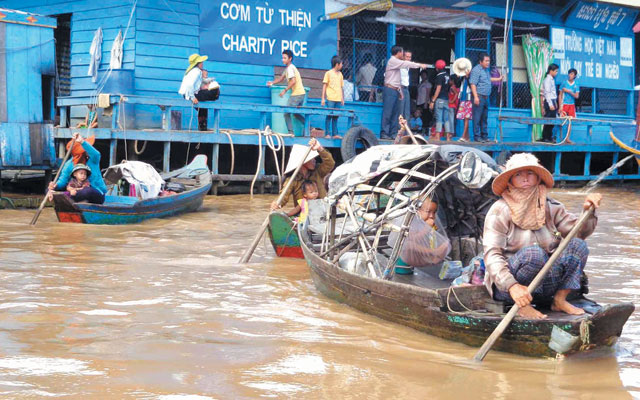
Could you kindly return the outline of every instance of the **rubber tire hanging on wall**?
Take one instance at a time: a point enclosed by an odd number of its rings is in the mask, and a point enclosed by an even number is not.
[[[356,146],[359,140],[361,141],[366,149],[379,144],[378,139],[371,130],[363,126],[360,125],[351,127],[345,134],[342,140],[341,147],[341,154],[343,161],[347,161],[356,155]]]

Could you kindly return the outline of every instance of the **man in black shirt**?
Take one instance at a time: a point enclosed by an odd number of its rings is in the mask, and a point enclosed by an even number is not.
[[[438,60],[435,64],[437,74],[435,80],[434,85],[435,89],[429,105],[435,116],[436,124],[436,139],[440,139],[440,135],[443,127],[447,138],[451,138],[453,130],[450,125],[448,100],[449,86],[449,75],[445,69],[446,65],[445,60]]]

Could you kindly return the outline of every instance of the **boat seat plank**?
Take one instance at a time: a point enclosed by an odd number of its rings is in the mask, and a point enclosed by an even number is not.
[[[442,280],[438,278],[431,273],[431,270],[436,269],[439,271],[439,267],[427,267],[423,268],[415,268],[413,274],[409,275],[404,275],[394,274],[393,281],[395,282],[409,284],[425,288],[432,289],[448,288],[452,280]]]

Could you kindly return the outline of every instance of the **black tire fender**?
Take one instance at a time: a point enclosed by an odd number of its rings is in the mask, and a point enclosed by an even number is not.
[[[360,125],[351,127],[345,134],[342,140],[341,147],[341,155],[344,162],[352,158],[356,155],[356,145],[359,140],[362,141],[366,149],[379,144],[378,139],[370,129]]]

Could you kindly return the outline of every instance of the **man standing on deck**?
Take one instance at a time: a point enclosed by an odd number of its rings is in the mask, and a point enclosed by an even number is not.
[[[304,181],[309,180],[316,184],[318,191],[318,199],[325,198],[327,193],[324,178],[334,169],[335,162],[330,152],[325,149],[314,137],[308,142],[312,150],[308,155],[295,178],[293,183],[283,198],[282,202],[279,206],[275,200],[271,204],[271,210],[273,211],[286,205],[291,195],[293,196],[294,204],[298,205],[298,200],[303,198],[303,193],[302,186]],[[303,162],[302,158],[306,152],[307,148],[301,145],[293,145],[285,171],[285,174],[292,172]],[[322,163],[319,165],[316,164],[316,156],[320,156]],[[290,177],[284,182],[283,187],[286,187]]]
[[[387,63],[384,79],[383,96],[383,108],[380,139],[393,140],[398,128],[398,117],[402,111],[404,96],[401,81],[401,68],[427,68],[426,64],[421,64],[404,60],[404,54],[402,46],[392,46],[391,53],[392,55]]]
[[[267,82],[267,86],[271,87],[271,86],[287,80],[287,87],[280,92],[279,96],[283,97],[287,91],[292,90],[286,106],[293,107],[297,107],[303,104],[305,96],[305,90],[298,70],[292,62],[293,58],[293,54],[292,51],[287,49],[282,52],[282,61],[285,66],[286,67],[281,76],[272,81]],[[284,117],[287,128],[289,134],[294,135],[291,117],[291,113],[284,113]],[[305,120],[304,116],[300,114],[293,114],[294,117],[304,124]]]
[[[483,142],[488,141],[488,124],[487,126],[489,97],[491,93],[492,85],[492,80],[497,82],[502,80],[502,76],[498,77],[492,78],[490,74],[490,56],[486,53],[481,53],[478,60],[478,64],[472,69],[469,79],[473,100],[472,111],[474,141]]]
[[[401,74],[401,82],[403,94],[403,106],[401,112],[406,121],[411,118],[411,98],[409,89],[410,81],[410,72],[409,68],[403,68],[400,70]],[[404,61],[412,61],[412,52],[409,50],[404,50]]]

